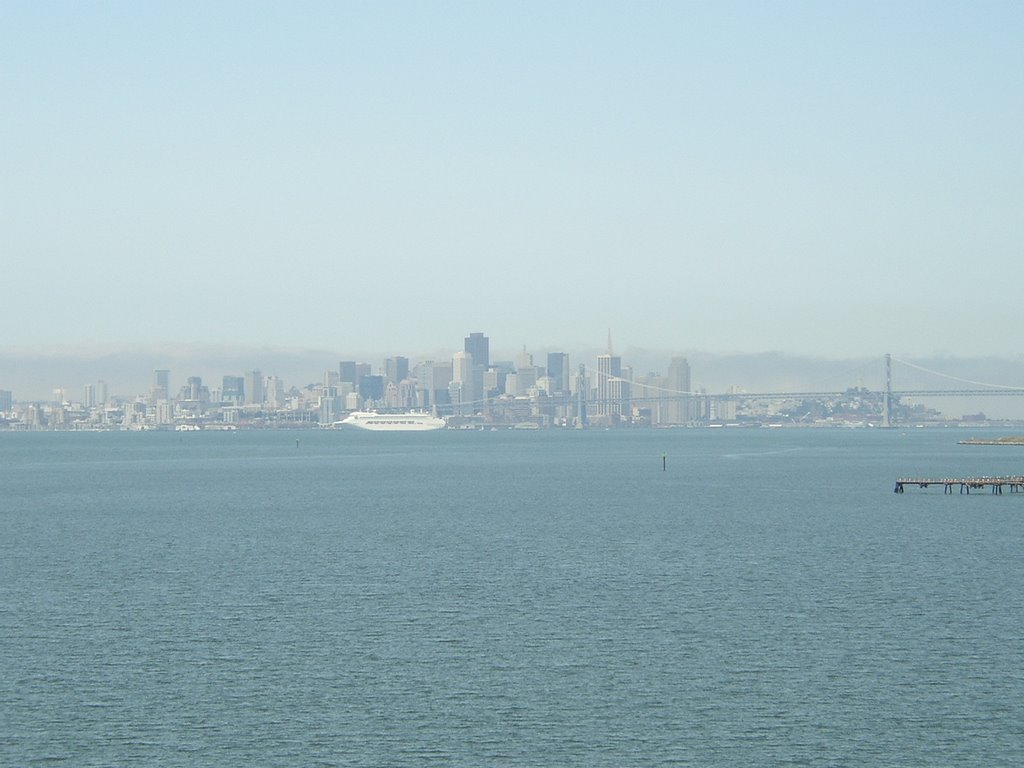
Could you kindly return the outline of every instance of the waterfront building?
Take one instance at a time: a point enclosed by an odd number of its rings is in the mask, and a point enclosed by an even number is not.
[[[0,390],[0,412],[11,412],[13,409],[13,398],[12,391],[8,390]]]
[[[53,429],[65,429],[68,423],[66,410],[63,405],[54,405],[50,411],[48,426]]]
[[[28,428],[38,428],[44,425],[45,421],[45,416],[41,408],[38,404],[34,403],[29,405],[25,413],[24,419],[25,423]]]
[[[739,394],[740,390],[735,386],[730,386],[726,391],[725,396],[721,397],[715,398],[715,415],[717,420],[728,422],[732,422],[736,421],[737,415],[737,405],[736,400],[729,397],[729,395]]]
[[[156,402],[155,409],[155,420],[158,425],[169,425],[173,423],[174,419],[174,402],[167,399],[161,399]]]
[[[337,420],[340,416],[342,402],[338,395],[336,388],[330,387],[322,387],[318,405],[318,420],[321,425],[330,424]]]
[[[146,403],[137,401],[132,401],[123,403],[122,410],[123,414],[122,425],[126,427],[138,427],[144,425],[146,413]],[[194,399],[198,400],[198,396]]]

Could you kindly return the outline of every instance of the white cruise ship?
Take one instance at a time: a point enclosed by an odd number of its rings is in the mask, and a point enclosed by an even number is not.
[[[426,431],[444,428],[447,424],[443,419],[435,417],[428,413],[414,412],[387,414],[381,414],[374,412],[353,412],[344,419],[334,424],[343,428],[352,427],[372,431]]]

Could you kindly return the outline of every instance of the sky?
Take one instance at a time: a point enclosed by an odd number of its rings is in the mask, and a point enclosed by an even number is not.
[[[379,351],[382,356],[458,348],[469,331],[484,331],[494,347],[602,347],[611,329],[617,345],[727,353],[770,351],[821,356],[1018,355],[1022,323],[1018,294],[1024,279],[1024,4],[1017,2],[689,2],[94,3],[0,0],[0,348],[224,344]]]

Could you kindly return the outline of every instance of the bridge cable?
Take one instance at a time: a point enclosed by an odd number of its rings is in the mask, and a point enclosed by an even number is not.
[[[920,371],[962,383],[997,389],[1018,390],[1022,387],[987,383],[958,377],[936,371],[891,356],[892,360],[901,364]]]

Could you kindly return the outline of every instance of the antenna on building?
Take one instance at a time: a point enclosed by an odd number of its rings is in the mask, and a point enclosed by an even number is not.
[[[607,348],[607,353],[609,356],[613,356],[613,351],[611,331],[609,327],[608,331]]]

